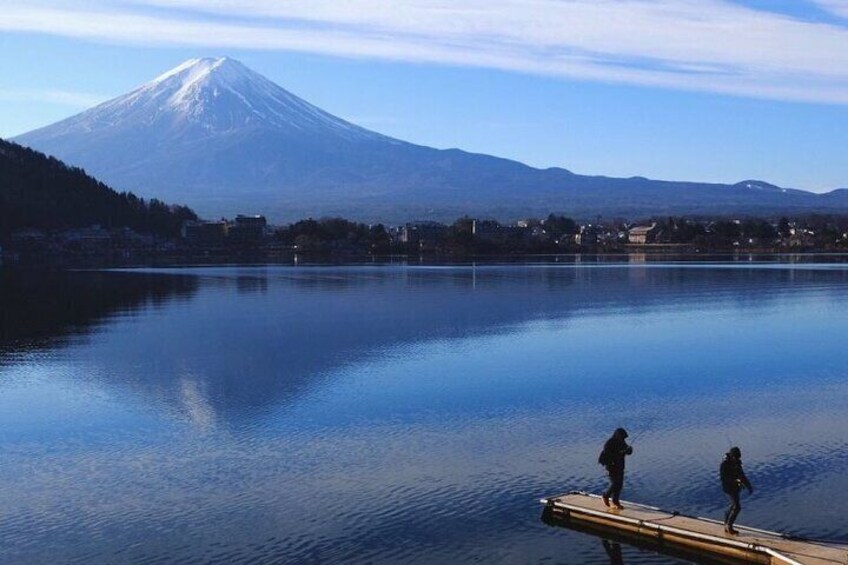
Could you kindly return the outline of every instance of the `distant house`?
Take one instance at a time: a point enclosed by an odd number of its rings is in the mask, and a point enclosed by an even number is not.
[[[815,231],[807,229],[797,228],[792,228],[790,231],[790,236],[789,243],[790,247],[811,247],[815,245]]]
[[[233,242],[260,242],[266,237],[267,231],[267,221],[265,217],[261,215],[238,215],[233,223],[228,226],[228,239]]]
[[[628,230],[628,240],[630,244],[643,245],[648,243],[649,233],[656,227],[656,223],[653,223],[649,226],[634,226]]]
[[[579,233],[575,235],[575,243],[582,246],[590,246],[597,245],[599,241],[600,229],[592,224],[581,226]]]
[[[183,238],[189,243],[197,245],[222,245],[227,237],[229,230],[228,222],[223,221],[188,221],[183,224],[181,232]]]
[[[443,224],[431,221],[420,221],[408,223],[400,229],[400,242],[407,243],[429,244],[441,239],[446,233],[448,228]]]
[[[124,248],[131,248],[152,247],[156,242],[156,238],[150,234],[140,234],[127,227],[112,229],[110,232],[111,238],[113,242]]]
[[[112,238],[110,232],[99,225],[93,225],[86,228],[79,228],[66,230],[60,233],[58,237],[63,247],[72,251],[78,251],[86,253],[92,253],[105,250],[111,246],[112,242]]]
[[[509,238],[520,237],[527,233],[527,228],[519,225],[505,226],[494,220],[478,220],[476,219],[472,221],[472,232],[474,236],[483,241],[504,241]]]

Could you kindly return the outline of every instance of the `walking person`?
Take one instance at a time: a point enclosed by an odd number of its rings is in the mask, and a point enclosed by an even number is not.
[[[633,449],[624,440],[629,436],[624,428],[617,428],[611,437],[607,440],[599,457],[599,463],[604,466],[609,476],[610,484],[608,490],[601,496],[606,507],[610,507],[610,498],[615,507],[619,509],[623,508],[620,502],[620,495],[623,487],[625,464],[625,456],[633,454]]]
[[[740,447],[732,447],[725,456],[720,467],[720,475],[722,488],[731,503],[725,514],[725,533],[733,535],[738,534],[738,531],[734,529],[733,525],[741,510],[740,497],[740,492],[743,487],[747,488],[749,493],[753,494],[753,487],[742,469],[741,452]]]

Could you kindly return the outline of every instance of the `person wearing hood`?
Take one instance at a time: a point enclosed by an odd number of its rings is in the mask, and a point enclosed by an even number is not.
[[[741,488],[744,487],[748,489],[749,493],[753,493],[753,487],[742,469],[741,452],[740,447],[732,447],[725,456],[720,467],[720,476],[722,488],[730,501],[730,505],[725,514],[725,532],[732,535],[738,534],[738,531],[734,529],[733,525],[741,510],[740,497]]]
[[[609,476],[610,484],[608,490],[601,496],[606,507],[610,507],[610,498],[614,506],[619,509],[623,508],[620,502],[620,496],[624,482],[625,456],[633,454],[633,449],[624,440],[629,436],[624,428],[617,428],[611,437],[607,440],[599,457],[599,463],[604,466]]]

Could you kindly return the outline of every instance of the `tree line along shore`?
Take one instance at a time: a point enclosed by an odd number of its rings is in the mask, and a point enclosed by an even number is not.
[[[127,227],[95,225],[87,227],[55,230],[27,228],[14,231],[4,242],[0,255],[6,263],[85,264],[160,264],[283,261],[293,261],[296,257],[338,259],[386,257],[425,257],[436,261],[483,257],[516,257],[565,254],[675,253],[713,253],[752,252],[773,253],[848,252],[848,216],[811,215],[773,219],[752,218],[724,219],[670,217],[636,222],[594,220],[582,223],[564,216],[552,214],[542,219],[526,219],[511,223],[462,217],[449,224],[430,221],[411,222],[396,226],[358,222],[340,218],[305,219],[282,226],[270,226],[262,215],[241,215],[232,220],[203,221],[195,218],[184,220],[179,232],[160,233],[140,232]]]

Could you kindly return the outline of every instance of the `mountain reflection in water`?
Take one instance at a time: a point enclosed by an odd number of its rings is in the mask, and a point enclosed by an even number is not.
[[[5,463],[0,469],[0,543],[19,561],[262,561],[371,563],[520,562],[609,563],[608,551],[593,537],[540,525],[536,499],[572,488],[598,489],[605,481],[595,461],[600,442],[618,425],[626,425],[636,437],[624,498],[718,516],[724,504],[716,485],[717,466],[729,440],[741,445],[758,495],[745,503],[740,522],[830,538],[845,530],[839,509],[846,502],[846,352],[842,342],[848,319],[848,269],[838,264],[771,264],[427,267],[220,267],[122,272],[23,274],[0,270],[0,437]],[[668,563],[671,558],[625,548],[626,563]]]
[[[126,314],[153,307],[161,307],[171,300],[188,299],[197,289],[197,279],[193,277],[100,272],[66,272],[0,269],[0,355],[38,348],[48,348],[61,344],[73,336],[85,335],[116,315]]]

